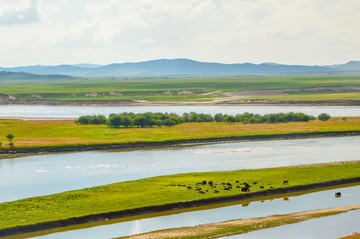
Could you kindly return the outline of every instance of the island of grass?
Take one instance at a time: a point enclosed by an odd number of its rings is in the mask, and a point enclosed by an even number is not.
[[[181,174],[155,177],[100,186],[45,196],[29,198],[0,204],[0,234],[8,235],[36,231],[71,225],[142,214],[153,212],[206,205],[251,198],[305,190],[360,181],[360,161],[345,162],[262,169]],[[244,182],[251,184],[250,192],[243,192]],[[229,190],[225,190],[229,183],[233,187]],[[288,179],[288,183],[284,184],[284,179]],[[201,189],[205,193],[198,193]],[[208,182],[211,181],[215,188]]]
[[[252,140],[283,139],[317,137],[360,135],[360,117],[334,117],[327,121],[312,120],[307,122],[268,123],[250,124],[219,122],[185,123],[179,124],[172,127],[130,128],[121,127],[119,128],[112,128],[105,125],[76,125],[73,120],[19,119],[0,119],[0,153],[4,154],[11,153],[52,152],[92,150],[120,149],[176,145],[187,143],[205,143],[238,140]],[[11,143],[6,137],[9,133],[15,136]]]

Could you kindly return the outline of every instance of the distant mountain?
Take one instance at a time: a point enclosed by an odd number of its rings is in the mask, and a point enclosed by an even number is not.
[[[336,65],[332,65],[326,66],[326,67],[334,69],[341,71],[347,71],[360,72],[360,61],[351,61],[345,64]]]
[[[32,80],[30,81],[35,81],[40,80],[38,81],[44,80],[49,81],[53,80],[55,81],[68,80],[66,81],[79,79],[79,77],[76,77],[64,75],[42,75],[29,73],[21,72],[15,72],[1,71],[0,74],[0,81],[13,81],[18,80],[27,81]]]
[[[318,66],[292,65],[286,65],[274,63],[267,63],[257,64],[247,63],[227,64],[202,62],[186,59],[161,59],[134,63],[115,63],[105,66],[90,64],[64,65],[52,66],[31,66],[8,68],[0,68],[0,71],[27,72],[37,74],[60,74],[76,76],[112,76],[167,75],[205,75],[238,74],[283,74],[324,73],[348,71],[353,71],[360,72],[360,61],[352,61],[342,65]]]

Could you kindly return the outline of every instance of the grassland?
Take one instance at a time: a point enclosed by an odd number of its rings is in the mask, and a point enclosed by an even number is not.
[[[0,142],[2,142],[0,149],[8,149],[10,145],[5,135],[12,134],[15,136],[14,143],[16,148],[31,148],[57,146],[62,147],[82,145],[116,144],[146,142],[158,142],[182,140],[232,137],[256,135],[269,135],[299,133],[323,132],[346,131],[360,131],[360,117],[348,117],[346,118],[333,118],[328,121],[321,121],[315,120],[307,122],[293,122],[287,123],[265,124],[219,123],[214,122],[208,123],[185,123],[171,127],[135,128],[110,128],[104,125],[76,125],[73,120],[27,120],[5,119],[0,119]]]
[[[77,100],[144,100],[152,102],[166,101],[175,102],[200,101],[209,101],[215,98],[222,97],[226,97],[221,92],[233,91],[274,90],[298,89],[299,90],[323,87],[328,87],[327,91],[323,92],[322,96],[337,100],[347,99],[352,100],[358,99],[359,88],[348,91],[350,89],[338,90],[339,86],[350,87],[360,87],[360,75],[343,74],[333,75],[302,75],[280,76],[242,76],[236,77],[232,76],[202,77],[184,77],[162,78],[140,79],[101,79],[97,78],[91,79],[83,79],[67,81],[42,81],[2,82],[0,93],[10,95],[18,100],[29,100],[33,99],[52,100],[62,100],[66,101]],[[295,100],[302,95],[293,94],[291,99]],[[309,95],[318,94],[318,90],[307,92]]]
[[[241,190],[237,188],[228,191],[223,189],[220,185],[221,182],[229,182],[235,185],[237,180],[251,182],[255,181],[259,184],[252,186],[251,191],[256,191],[267,190],[271,187],[276,188],[280,188],[326,181],[345,178],[358,177],[360,174],[360,161],[349,162],[309,165],[275,168],[216,172],[194,173],[172,175],[155,177],[132,181],[122,182],[45,196],[31,198],[10,202],[0,203],[0,229],[23,225],[26,225],[94,214],[158,205],[162,205],[184,201],[195,200],[218,197],[242,194]],[[196,183],[204,180],[208,181],[212,180],[217,186],[220,193],[213,193],[214,189],[207,185],[202,185],[202,190],[209,190],[209,192],[202,194],[195,190]],[[285,178],[289,179],[289,185],[281,184]],[[183,186],[177,186],[180,184],[194,187],[191,190]],[[264,184],[264,189],[259,187]]]

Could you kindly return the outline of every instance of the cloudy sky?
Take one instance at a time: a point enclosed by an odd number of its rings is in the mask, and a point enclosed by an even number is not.
[[[250,62],[254,63],[271,62],[290,64],[321,65],[343,63],[352,60],[360,60],[360,0],[354,0],[105,0],[0,0],[0,66],[37,65],[35,64],[50,65],[84,63],[106,64],[116,62],[135,62],[163,58],[185,58],[210,62],[237,63]]]

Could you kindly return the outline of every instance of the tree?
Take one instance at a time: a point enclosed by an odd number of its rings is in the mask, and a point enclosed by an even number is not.
[[[122,118],[118,115],[111,115],[111,118],[110,116],[107,122],[107,125],[111,127],[119,127],[122,123]]]
[[[326,121],[330,119],[331,117],[331,116],[325,113],[320,113],[322,114],[318,115],[318,119],[322,121]]]
[[[122,126],[128,127],[132,125],[132,121],[130,117],[128,116],[123,116],[122,119],[121,125],[124,125]]]
[[[15,136],[11,134],[9,134],[5,137],[10,141],[8,142],[12,142],[12,140],[13,140]]]
[[[170,127],[175,125],[177,123],[171,119],[165,119],[163,122],[164,125]]]

